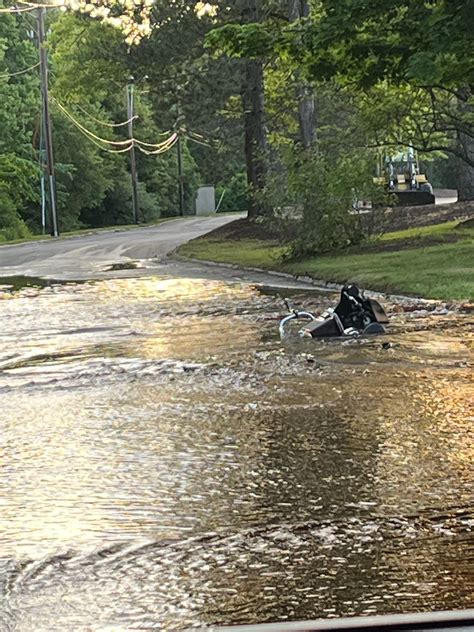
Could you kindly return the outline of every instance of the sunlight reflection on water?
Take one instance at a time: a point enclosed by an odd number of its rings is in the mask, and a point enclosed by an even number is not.
[[[102,629],[153,624],[169,630],[200,623],[231,623],[471,606],[474,588],[472,560],[474,438],[470,404],[473,393],[469,356],[471,344],[467,317],[452,315],[437,319],[395,315],[387,338],[391,347],[383,349],[380,338],[323,342],[277,339],[280,300],[247,283],[171,278],[140,278],[26,289],[14,293],[4,292],[0,307],[1,468],[0,489],[0,585],[4,586],[7,608],[1,613],[16,630],[51,629],[52,616],[61,629]],[[317,295],[301,299],[314,306],[331,302]]]

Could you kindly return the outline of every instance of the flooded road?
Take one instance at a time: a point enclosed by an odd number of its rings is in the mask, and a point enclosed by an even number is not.
[[[55,283],[0,280],[0,464],[0,630],[176,630],[203,625],[279,621],[363,614],[451,609],[474,606],[474,442],[472,408],[472,323],[467,315],[441,312],[394,312],[387,336],[328,342],[278,338],[278,315],[284,312],[278,292],[309,308],[324,307],[334,302],[334,294],[276,290],[226,272],[170,263],[152,276]]]

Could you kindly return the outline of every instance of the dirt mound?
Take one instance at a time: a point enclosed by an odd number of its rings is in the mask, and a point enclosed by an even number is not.
[[[267,226],[257,222],[252,221],[247,218],[243,218],[227,224],[214,230],[206,235],[205,238],[218,240],[225,239],[238,241],[246,239],[265,240],[276,241],[276,236]]]
[[[455,220],[460,220],[474,218],[474,201],[465,201],[442,205],[435,204],[416,206],[390,207],[383,211],[382,221],[386,231],[394,231],[421,226],[425,226],[442,223]]]

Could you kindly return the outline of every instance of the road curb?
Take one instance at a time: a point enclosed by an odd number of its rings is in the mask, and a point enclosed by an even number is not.
[[[281,278],[285,278],[300,282],[305,283],[321,290],[339,292],[342,288],[344,284],[315,279],[307,275],[298,275],[255,267],[243,266],[236,264],[212,261],[183,256],[175,250],[168,254],[169,258],[184,262],[201,264],[208,267],[220,267],[226,269],[239,270],[243,271],[260,273]],[[397,303],[401,302],[434,307],[448,303],[441,300],[385,293],[373,290],[364,290],[367,296],[379,299],[383,299]],[[455,304],[461,307],[461,302],[451,301]]]

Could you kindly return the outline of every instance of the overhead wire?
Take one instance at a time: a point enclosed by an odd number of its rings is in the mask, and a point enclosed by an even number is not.
[[[177,132],[174,132],[170,137],[161,143],[148,143],[137,139],[133,139],[138,143],[136,144],[141,145],[145,147],[153,147],[158,149],[162,146],[165,145],[173,138],[177,135]]]
[[[0,74],[0,79],[6,79],[12,77],[18,76],[26,73],[39,67],[40,63],[39,62],[29,67],[22,70],[10,73]]]
[[[185,136],[191,141],[209,148],[216,148],[220,145],[219,141],[212,139],[207,139],[206,137],[191,130],[185,130]]]
[[[51,99],[68,118],[79,128],[86,134],[89,135],[97,141],[115,146],[123,146],[127,144],[133,143],[137,145],[141,145],[154,148],[158,150],[162,147],[167,145],[170,140],[175,137],[173,136],[160,143],[148,143],[135,138],[130,138],[123,141],[115,141],[103,138],[93,133],[84,126],[56,99],[53,96]]]
[[[136,114],[127,120],[119,123],[109,123],[98,119],[88,112],[81,106],[75,102],[74,107],[78,108],[81,112],[87,116],[92,120],[97,123],[104,126],[112,128],[116,128],[124,126],[130,123],[139,117]]]
[[[26,5],[32,9],[42,8],[49,9],[58,9],[62,8],[66,6],[66,2],[64,1],[60,3],[39,3],[31,2],[24,0],[16,0],[16,3]]]
[[[133,142],[128,146],[121,149],[109,149],[105,147],[95,140],[80,130],[86,137],[89,140],[100,149],[109,153],[119,154],[128,152],[132,148],[134,144]]]
[[[150,155],[157,155],[171,149],[177,141],[179,136],[177,132],[173,133],[170,137],[161,143],[146,143],[137,139],[132,138],[122,141],[114,141],[100,137],[89,130],[70,114],[67,109],[63,106],[53,96],[51,100],[68,119],[92,142],[101,149],[110,153],[125,153],[135,146],[143,153]],[[145,149],[142,145],[154,148],[150,150]],[[103,147],[110,144],[112,148]]]
[[[210,143],[201,141],[196,139],[189,135],[185,135],[190,141],[203,146],[210,148],[212,148],[212,146]]]
[[[51,97],[51,101],[59,108],[61,112],[71,120],[76,126],[76,127],[95,140],[102,143],[120,147],[120,146],[129,145],[133,142],[134,139],[129,139],[122,141],[115,141],[103,138],[95,134],[89,130],[80,123],[69,113],[67,109],[63,106],[53,97]]]
[[[2,7],[0,9],[0,13],[7,14],[11,14],[24,13],[31,12],[39,8],[50,9],[57,9],[62,7],[66,5],[60,5],[39,3],[25,2],[21,0],[16,0],[20,4],[26,5],[22,7],[14,6],[8,8]]]
[[[52,101],[60,110],[86,138],[99,148],[110,153],[124,153],[130,150],[133,145],[133,140],[119,141],[109,141],[106,139],[102,139],[83,126],[73,117],[52,97]],[[104,147],[104,144],[108,144],[113,143],[114,148]],[[118,146],[115,144],[118,143]]]
[[[179,138],[178,133],[174,133],[167,142],[164,146],[158,149],[151,151],[145,149],[139,145],[137,145],[138,149],[143,153],[147,155],[158,155],[164,153],[172,148],[177,142]]]
[[[118,123],[111,123],[103,121],[99,119],[94,116],[79,104],[75,103],[71,103],[72,106],[77,108],[84,114],[89,118],[95,122],[101,125],[112,128],[116,128],[124,126],[139,118],[139,116],[135,115],[125,121]],[[155,133],[159,136],[163,136],[171,134],[173,130],[165,130],[167,131]],[[158,144],[152,143],[147,143],[134,139],[141,144],[155,147]]]
[[[12,7],[10,8],[0,8],[0,13],[5,14],[14,14],[28,12],[35,10],[31,7],[22,7],[24,8],[16,7]]]

